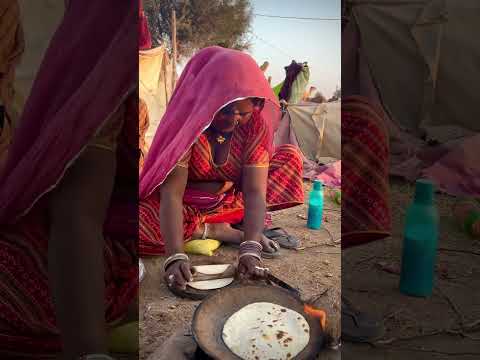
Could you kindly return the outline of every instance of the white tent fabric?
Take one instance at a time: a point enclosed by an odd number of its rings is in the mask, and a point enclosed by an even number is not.
[[[362,47],[367,58],[371,72],[384,102],[395,122],[407,129],[416,130],[420,128],[433,131],[437,128],[449,129],[454,137],[461,128],[471,131],[480,131],[480,108],[477,104],[477,99],[480,92],[480,76],[478,70],[480,59],[480,43],[474,34],[480,33],[480,0],[398,0],[393,2],[389,0],[353,0],[353,16],[361,35]]]
[[[390,132],[391,173],[412,180],[422,177],[432,179],[439,189],[453,195],[473,197],[480,197],[480,164],[473,155],[480,145],[480,124],[477,119],[480,115],[477,99],[480,92],[480,76],[478,70],[480,59],[480,44],[475,35],[480,31],[480,2],[476,0],[347,0],[353,14],[342,35],[342,79],[345,94],[362,94],[375,103],[377,94],[392,121],[386,121]],[[442,146],[434,146],[426,140],[438,140]]]
[[[172,80],[172,73],[173,69],[167,52],[164,47],[158,47],[156,48],[139,52],[139,95],[141,99],[145,101],[148,109],[150,124],[146,134],[146,140],[149,145],[162,117],[165,111],[173,91]]]
[[[275,134],[275,145],[292,144],[296,146],[300,149],[303,160],[303,177],[309,179],[319,178],[323,180],[325,185],[336,187],[340,186],[341,139],[341,101],[323,103],[301,102],[297,104],[289,105],[281,120],[280,125]],[[324,166],[321,164],[329,164]]]
[[[340,107],[340,102],[322,103],[322,104],[302,102],[296,105],[288,105],[288,112],[292,128],[300,148],[305,156],[310,160],[320,163],[324,163],[341,159],[341,130]]]

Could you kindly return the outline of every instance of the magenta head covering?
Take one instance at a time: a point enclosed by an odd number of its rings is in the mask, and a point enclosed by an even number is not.
[[[10,223],[26,212],[45,194],[57,186],[66,170],[75,160],[103,123],[138,85],[138,4],[128,1],[107,0],[93,1],[71,0],[62,20],[49,45],[27,100],[10,148],[7,162],[0,175],[0,223]]]
[[[169,173],[198,137],[211,123],[217,111],[230,102],[249,97],[256,97],[265,99],[265,104],[262,113],[269,130],[273,150],[273,133],[280,119],[279,104],[262,71],[252,57],[245,53],[239,51],[217,47],[209,47],[201,50],[191,58],[182,73],[166,111],[159,125],[140,177],[140,198],[147,198],[163,182]]]

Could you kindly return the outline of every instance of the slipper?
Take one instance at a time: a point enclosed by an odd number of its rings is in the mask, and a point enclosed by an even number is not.
[[[357,309],[347,300],[342,295],[341,312],[341,338],[345,341],[357,343],[369,343],[379,339],[383,336],[385,331],[382,320],[361,312]]]
[[[286,249],[295,249],[299,247],[300,243],[298,239],[291,235],[286,232],[283,228],[279,227],[275,227],[273,228],[267,229],[263,231],[263,235],[268,238],[278,243],[282,247]]]

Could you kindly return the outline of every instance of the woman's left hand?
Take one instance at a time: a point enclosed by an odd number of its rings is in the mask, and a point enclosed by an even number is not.
[[[240,278],[246,279],[261,278],[265,276],[265,272],[262,261],[257,258],[253,256],[244,256],[239,260],[238,271]]]

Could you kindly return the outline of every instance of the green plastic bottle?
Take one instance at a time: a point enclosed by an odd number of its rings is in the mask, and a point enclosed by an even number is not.
[[[313,185],[313,189],[310,193],[309,197],[308,218],[307,223],[307,227],[311,229],[317,230],[321,228],[323,215],[324,194],[323,193],[323,183],[319,180],[315,180]]]
[[[438,210],[434,202],[434,186],[430,181],[421,179],[416,182],[415,196],[413,202],[407,211],[403,247],[401,275],[400,278],[400,291],[407,295],[422,297],[427,297],[432,294],[434,283],[434,276],[437,251],[439,220]]]

